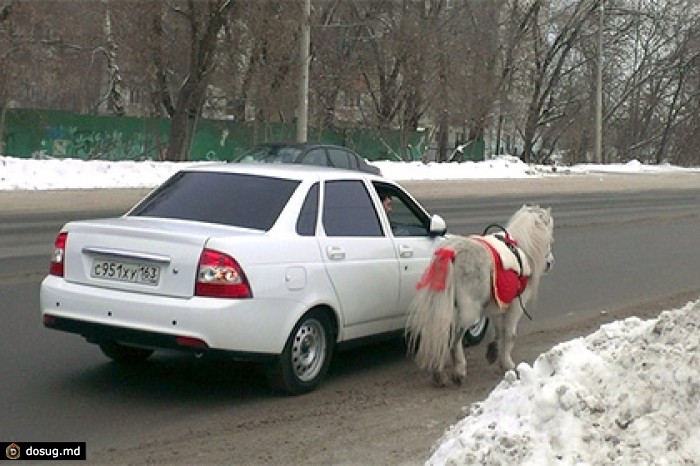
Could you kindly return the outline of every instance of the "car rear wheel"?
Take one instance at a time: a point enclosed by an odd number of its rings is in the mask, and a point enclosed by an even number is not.
[[[141,348],[126,346],[113,341],[100,342],[99,346],[102,352],[108,357],[118,363],[129,364],[137,363],[145,360],[153,354],[154,350]]]
[[[463,346],[467,347],[474,346],[480,343],[484,338],[486,334],[488,327],[489,322],[488,318],[482,316],[480,320],[466,331],[463,338]]]
[[[314,390],[321,382],[327,373],[333,351],[334,341],[331,322],[327,314],[319,310],[315,310],[308,313],[296,324],[287,341],[283,352],[278,359],[267,371],[268,380],[273,387],[286,393],[296,395],[307,393]]]

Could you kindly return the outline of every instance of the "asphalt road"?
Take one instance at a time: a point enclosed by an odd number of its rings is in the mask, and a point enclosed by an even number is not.
[[[46,269],[54,235],[66,219],[122,212],[140,193],[119,191],[108,193],[92,192],[90,203],[65,199],[87,193],[64,193],[44,198],[60,207],[36,206],[18,211],[19,200],[9,209],[0,211],[0,314],[4,318],[0,331],[0,358],[4,375],[0,379],[0,437],[15,441],[88,441],[89,451],[101,450],[107,459],[111,451],[124,452],[155,437],[176,437],[189,430],[200,444],[206,443],[197,424],[211,424],[213,419],[232,423],[259,436],[266,435],[266,421],[273,415],[299,430],[295,417],[285,411],[299,404],[271,394],[253,367],[226,361],[193,359],[162,353],[144,368],[124,369],[106,361],[97,348],[82,341],[79,337],[43,329],[39,315],[38,288]],[[436,191],[426,184],[415,184],[412,191],[431,210],[443,214],[454,233],[475,233],[489,223],[502,222],[524,201],[552,206],[555,218],[555,268],[543,281],[538,308],[532,311],[534,321],[522,320],[521,331],[532,334],[553,327],[566,327],[586,315],[594,315],[636,305],[645,306],[678,297],[700,296],[697,268],[700,263],[700,188],[675,182],[672,186],[631,188],[571,193],[545,189],[493,195],[465,190],[436,198]],[[365,423],[380,423],[393,410],[391,390],[400,390],[415,373],[411,362],[404,360],[400,347],[383,346],[381,353],[372,348],[339,356],[319,394],[309,395],[320,406],[345,406],[349,411],[367,410]],[[387,399],[367,401],[361,394],[378,385]],[[303,453],[301,444],[291,439],[287,459]],[[236,456],[237,462],[268,462],[265,458]],[[453,421],[451,417],[430,428],[439,431]],[[198,457],[201,462],[217,462],[217,455]],[[465,402],[464,393],[457,391],[453,403]],[[331,453],[317,458],[326,463],[333,461]],[[321,413],[311,417],[321,428]],[[279,435],[295,436],[290,427]],[[14,201],[23,196],[12,193]]]

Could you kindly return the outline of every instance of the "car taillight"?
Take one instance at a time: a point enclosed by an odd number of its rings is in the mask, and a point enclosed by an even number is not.
[[[62,277],[64,276],[64,269],[65,251],[68,233],[66,232],[60,232],[55,240],[53,253],[51,259],[49,274]]]
[[[227,298],[252,298],[252,291],[245,275],[239,264],[231,257],[223,253],[205,248],[200,257],[195,287],[195,296]]]

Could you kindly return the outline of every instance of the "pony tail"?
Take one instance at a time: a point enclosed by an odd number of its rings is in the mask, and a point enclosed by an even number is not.
[[[452,254],[439,253],[439,249],[432,260],[428,270],[419,284],[417,293],[409,307],[406,328],[408,352],[412,355],[420,369],[430,371],[441,371],[450,359],[451,339],[444,336],[453,334],[454,306],[455,300],[454,271],[454,250],[449,250]],[[434,274],[437,270],[440,279],[436,281]]]

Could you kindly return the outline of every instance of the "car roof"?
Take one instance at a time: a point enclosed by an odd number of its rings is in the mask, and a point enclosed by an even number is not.
[[[388,180],[380,176],[365,172],[360,171],[319,166],[295,164],[226,163],[223,162],[219,163],[207,163],[195,164],[182,169],[182,171],[198,171],[232,173],[246,174],[291,179],[302,181],[310,180],[314,181],[323,179],[327,180],[340,179],[366,179],[387,182]]]
[[[301,149],[306,149],[316,147],[333,148],[337,148],[346,150],[351,152],[355,152],[353,149],[339,145],[335,144],[319,143],[313,143],[305,142],[307,143],[291,142],[267,142],[263,143],[255,144],[254,148],[265,147],[289,147]]]

